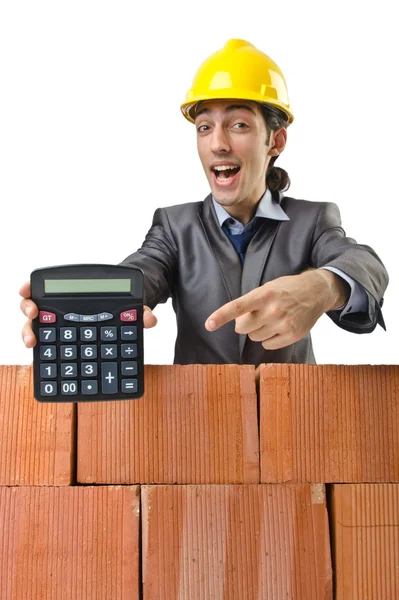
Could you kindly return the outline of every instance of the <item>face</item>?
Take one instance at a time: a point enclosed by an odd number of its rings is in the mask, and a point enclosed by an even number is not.
[[[266,142],[267,136],[266,126],[259,106],[254,102],[235,100],[201,102],[198,108],[195,123],[197,134],[197,146],[200,159],[210,185],[215,200],[220,204],[233,216],[237,218],[249,216],[266,189],[266,171],[271,157],[279,154],[284,148],[287,130],[281,129],[271,133],[268,146]]]

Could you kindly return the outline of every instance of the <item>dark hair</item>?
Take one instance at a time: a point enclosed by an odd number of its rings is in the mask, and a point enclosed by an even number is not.
[[[266,144],[269,143],[271,132],[283,127],[288,127],[288,117],[284,112],[270,105],[260,104],[260,108],[266,125],[267,137]],[[273,156],[270,160],[266,176],[266,183],[268,188],[272,191],[284,191],[288,189],[291,182],[288,173],[283,169],[279,167],[275,167],[274,164],[278,157],[279,156]]]

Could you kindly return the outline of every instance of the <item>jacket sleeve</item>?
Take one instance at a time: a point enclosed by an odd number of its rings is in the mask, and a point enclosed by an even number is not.
[[[340,213],[337,205],[333,203],[322,203],[319,212],[312,236],[311,259],[311,266],[318,268],[330,266],[339,269],[361,285],[367,293],[369,304],[368,312],[359,312],[351,314],[349,308],[345,315],[341,316],[339,312],[330,311],[326,314],[340,327],[348,331],[356,333],[371,333],[375,328],[377,323],[385,329],[385,325],[381,309],[384,300],[383,296],[388,284],[389,279],[388,274],[382,262],[374,250],[368,246],[359,244],[352,238],[347,237],[341,223]]]
[[[173,236],[165,209],[160,208],[155,211],[153,219],[152,225],[145,238],[143,245],[135,252],[127,257],[119,264],[125,266],[138,267],[143,271],[144,277],[144,303],[152,309],[159,303],[165,303],[171,295],[174,286],[177,261],[177,248]]]

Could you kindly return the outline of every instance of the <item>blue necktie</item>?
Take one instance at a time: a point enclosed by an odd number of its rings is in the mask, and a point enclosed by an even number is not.
[[[252,238],[255,234],[262,224],[264,220],[261,218],[255,218],[253,223],[251,227],[247,230],[240,234],[231,234],[228,228],[226,221],[223,223],[222,228],[231,241],[237,252],[239,256],[242,263],[244,263],[245,254],[248,246]]]

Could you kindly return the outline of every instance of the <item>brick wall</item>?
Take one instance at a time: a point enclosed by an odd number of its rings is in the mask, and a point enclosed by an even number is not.
[[[77,599],[214,600],[350,600],[355,599],[398,600],[399,592],[399,366],[263,365],[256,371],[252,366],[224,365],[146,366],[144,397],[139,400],[72,404],[40,404],[32,396],[32,371],[30,366],[0,366],[0,600]]]

